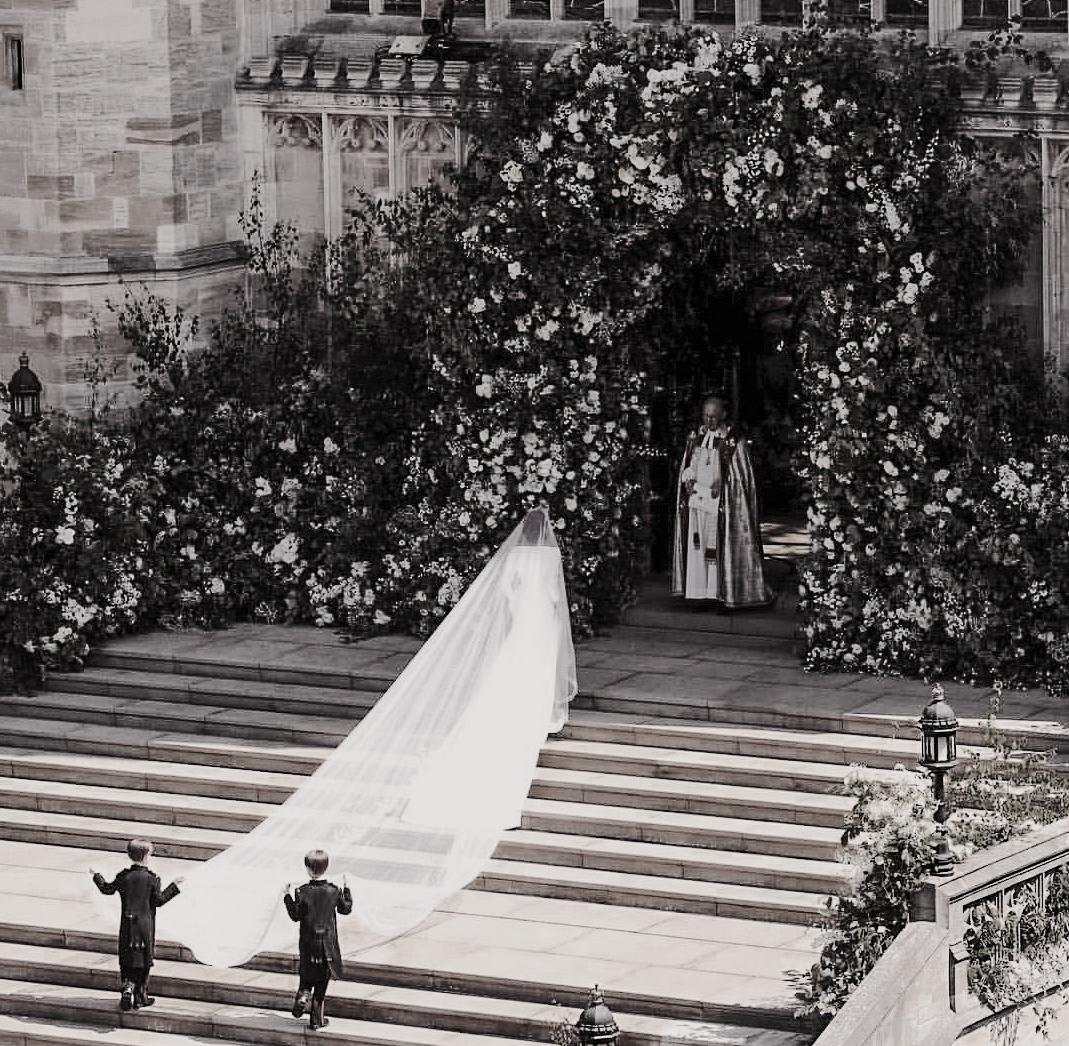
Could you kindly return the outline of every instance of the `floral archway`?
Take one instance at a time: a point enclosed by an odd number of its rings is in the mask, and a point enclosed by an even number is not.
[[[989,149],[960,130],[959,61],[906,35],[885,39],[816,22],[777,40],[753,31],[725,42],[704,28],[644,29],[623,36],[607,25],[530,71],[506,62],[485,82],[497,104],[473,108],[468,117],[480,147],[454,198],[431,195],[394,213],[386,225],[429,315],[422,345],[444,390],[416,438],[406,483],[417,509],[394,524],[401,542],[432,574],[490,540],[501,503],[546,499],[563,532],[582,623],[626,602],[640,540],[651,390],[690,348],[672,340],[687,328],[669,311],[696,282],[727,296],[774,292],[792,305],[781,348],[794,359],[801,394],[799,474],[809,494],[808,522],[814,549],[801,578],[809,667],[1051,680],[1062,671],[1057,637],[1064,631],[1054,599],[1025,613],[1026,595],[1009,568],[991,592],[992,563],[1012,565],[1006,487],[991,482],[1013,446],[1030,455],[1036,433],[1021,426],[1027,395],[1016,330],[983,307],[990,289],[1013,278],[1038,215],[1022,205],[1022,187],[1034,174],[1023,151]],[[1064,511],[1055,481],[1040,494],[1052,514]],[[1031,637],[1026,659],[1009,634]]]

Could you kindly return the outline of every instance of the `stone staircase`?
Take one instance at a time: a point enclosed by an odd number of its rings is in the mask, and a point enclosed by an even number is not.
[[[801,1046],[813,1037],[791,1017],[788,992],[770,999],[767,983],[750,998],[742,983],[724,995],[687,962],[752,938],[799,941],[845,882],[835,857],[849,800],[836,792],[849,762],[882,769],[916,761],[916,740],[813,728],[811,710],[762,723],[760,710],[718,721],[686,699],[654,700],[637,692],[632,700],[581,695],[563,733],[545,744],[520,829],[507,833],[486,869],[441,918],[474,926],[469,950],[414,940],[355,954],[329,996],[330,1026],[318,1038],[344,1044],[483,1046],[549,1039],[559,1006],[580,1007],[591,984],[616,968],[625,937],[641,953],[665,949],[662,984],[651,974],[604,985],[622,1031],[621,1046],[658,1046],[672,1042],[745,1046]],[[110,869],[132,835],[151,835],[164,877],[222,850],[285,799],[359,720],[411,654],[411,645],[366,646],[350,663],[287,664],[277,631],[249,629],[249,639],[205,660],[195,643],[127,640],[100,651],[86,672],[53,677],[46,692],[0,698],[0,884],[21,865],[83,877],[89,863]],[[265,954],[239,970],[202,967],[178,946],[161,940],[152,983],[161,1000],[154,1009],[124,1015],[116,1008],[114,934],[67,905],[55,913],[0,910],[0,1042],[34,1046],[103,1042],[157,1046],[193,1042],[277,1044],[305,1041],[306,1026],[286,1016],[294,987],[294,955]],[[523,968],[494,957],[492,936],[506,929],[530,937],[534,948]],[[582,928],[605,936],[604,957],[576,975],[577,958],[589,951]],[[783,655],[785,641],[770,636],[762,645]]]

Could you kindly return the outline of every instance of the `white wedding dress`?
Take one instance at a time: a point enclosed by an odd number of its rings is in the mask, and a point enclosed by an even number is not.
[[[303,856],[309,849],[324,848],[330,856],[329,878],[347,877],[355,901],[352,920],[367,945],[398,935],[417,925],[447,897],[481,873],[505,829],[517,824],[546,734],[561,729],[576,688],[575,660],[560,555],[545,511],[529,512],[378,703],[291,797],[246,836],[188,874],[178,897],[158,913],[159,935],[185,944],[201,962],[219,966],[239,965],[260,951],[293,949],[295,932],[280,900],[287,883],[303,881]]]
[[[557,605],[562,594],[554,581],[560,569],[558,552],[550,546],[520,545],[510,550],[502,583],[508,620],[506,636],[493,662],[488,665],[467,710],[421,772],[404,815],[405,822],[439,828],[447,825],[492,824],[501,830],[520,825],[521,813],[545,735],[561,729],[564,720],[554,713],[554,703],[558,614],[568,610]]]

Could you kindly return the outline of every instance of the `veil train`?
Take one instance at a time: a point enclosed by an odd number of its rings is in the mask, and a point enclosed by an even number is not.
[[[293,944],[293,929],[280,900],[287,882],[296,880],[305,852],[317,846],[329,851],[331,877],[347,876],[354,900],[353,917],[370,943],[396,936],[418,925],[441,901],[476,877],[491,856],[503,831],[517,824],[546,734],[561,729],[576,691],[576,668],[560,554],[547,513],[539,508],[526,515],[448,615],[374,707],[306,781],[272,814],[228,849],[187,873],[180,896],[158,912],[160,934],[185,944],[201,962],[216,966],[237,966],[263,950],[284,950]]]

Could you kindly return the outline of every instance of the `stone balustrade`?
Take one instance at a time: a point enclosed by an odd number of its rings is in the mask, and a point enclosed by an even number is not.
[[[1069,868],[1069,819],[1064,819],[1025,836],[978,853],[959,866],[951,879],[930,878],[915,895],[911,922],[898,937],[819,1038],[814,1046],[969,1046],[988,1043],[989,1025],[999,1017],[968,990],[969,956],[965,938],[971,911],[990,902],[1001,912],[1024,891],[1033,891],[1042,903],[1052,876]]]

